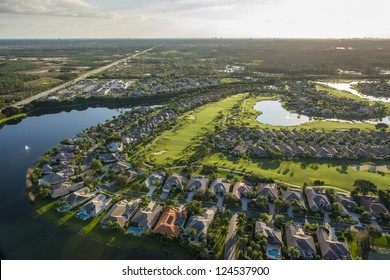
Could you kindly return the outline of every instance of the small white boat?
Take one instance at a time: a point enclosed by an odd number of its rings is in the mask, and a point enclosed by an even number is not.
[[[26,151],[30,150],[30,147],[26,145],[25,144],[25,149]]]

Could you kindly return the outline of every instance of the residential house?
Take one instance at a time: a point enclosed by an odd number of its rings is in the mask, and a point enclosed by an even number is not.
[[[66,161],[72,161],[74,159],[74,155],[72,153],[60,152],[56,154],[56,155],[49,158],[49,162],[52,163]]]
[[[321,190],[308,187],[305,192],[309,206],[310,211],[320,211],[324,210],[328,211],[331,210],[332,206],[330,201],[326,194],[321,191]]]
[[[255,226],[255,234],[259,233],[267,239],[266,251],[268,259],[281,259],[282,234],[281,231],[275,228],[269,226],[265,223],[261,221],[256,221]]]
[[[230,182],[229,182],[225,179],[220,178],[216,178],[211,184],[210,189],[214,194],[223,193],[229,192],[230,186]]]
[[[322,257],[327,260],[352,260],[351,253],[346,242],[342,242],[336,241],[330,239],[326,230],[322,228],[318,228],[317,231],[317,237]]]
[[[68,182],[63,182],[65,183],[56,184],[51,186],[50,196],[54,199],[68,194],[71,192],[81,189],[83,186],[83,182],[82,182],[71,184]]]
[[[68,177],[63,175],[64,174],[58,173],[50,173],[39,179],[39,184],[47,183],[51,185],[58,184],[65,182],[68,180]]]
[[[269,200],[273,202],[274,201],[278,199],[279,193],[278,195],[278,190],[275,184],[261,183],[257,185],[259,186],[258,187],[257,194],[260,196],[264,196],[268,197]]]
[[[169,176],[167,180],[165,182],[163,188],[163,192],[170,192],[171,189],[174,188],[184,189],[184,185],[186,181],[186,178],[177,173],[173,173],[173,174]]]
[[[188,230],[192,228],[196,230],[196,236],[194,240],[194,241],[198,242],[202,245],[205,245],[201,243],[202,237],[207,235],[207,230],[213,219],[216,211],[215,208],[211,208],[206,210],[205,214],[202,216],[191,216],[188,222],[184,231],[184,235],[188,237]]]
[[[293,189],[289,189],[285,191],[280,192],[282,193],[282,199],[286,201],[296,201],[301,207],[305,208],[305,205],[303,195],[301,191]]]
[[[361,197],[360,200],[361,205],[363,206],[370,215],[375,216],[382,214],[386,214],[389,213],[389,212],[384,204],[377,198],[373,197],[369,197],[365,196],[366,197]]]
[[[241,197],[246,195],[248,193],[253,191],[253,186],[249,186],[242,182],[236,182],[233,187],[233,193],[236,197],[240,199]]]
[[[140,235],[143,231],[148,230],[152,230],[158,219],[162,208],[161,206],[152,202],[151,202],[148,209],[139,209],[133,217],[130,222],[130,227],[128,231],[135,228],[139,233]]]
[[[340,204],[342,212],[345,215],[349,213],[349,211],[351,211],[353,212],[358,206],[356,202],[352,200],[350,195],[342,193],[336,193],[336,201]]]
[[[199,175],[193,175],[187,187],[188,190],[190,191],[201,190],[205,191],[209,183],[209,179],[203,176]]]
[[[81,204],[94,197],[97,193],[97,191],[91,192],[89,188],[88,187],[84,187],[80,189],[63,197],[59,200],[60,206],[56,209],[60,212],[66,212]]]
[[[232,155],[239,156],[245,154],[248,149],[248,147],[243,145],[237,145],[231,152]]]
[[[143,183],[143,185],[149,188],[152,187],[157,187],[161,185],[164,180],[165,177],[162,175],[157,173],[153,173],[152,175],[151,173]]]
[[[101,213],[111,205],[112,198],[110,197],[107,198],[105,194],[99,194],[80,208],[76,216],[84,220],[98,216]]]
[[[186,218],[186,211],[184,210],[179,211],[174,208],[167,208],[163,213],[157,223],[153,231],[154,233],[158,233],[164,235],[174,235],[176,238],[180,233],[180,227],[184,226],[184,225]]]
[[[123,144],[120,142],[115,142],[108,144],[107,147],[106,147],[109,152],[112,153],[122,152],[123,150]]]
[[[314,259],[316,255],[316,252],[315,245],[313,237],[304,233],[303,230],[293,225],[286,225],[286,243],[287,247],[291,247],[296,248],[300,251],[300,259]]]
[[[100,223],[103,228],[111,227],[112,226],[120,228],[123,228],[130,219],[136,212],[138,208],[139,204],[139,200],[137,200],[130,202],[126,200],[121,200],[114,205],[101,221]]]

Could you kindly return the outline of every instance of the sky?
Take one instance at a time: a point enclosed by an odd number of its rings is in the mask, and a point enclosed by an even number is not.
[[[236,38],[352,38],[373,37],[390,38],[390,0],[0,0],[0,38],[206,38],[213,37]]]

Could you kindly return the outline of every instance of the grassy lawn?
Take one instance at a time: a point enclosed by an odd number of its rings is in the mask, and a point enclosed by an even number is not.
[[[302,159],[298,161],[285,161],[273,159],[246,160],[230,156],[227,157],[218,152],[203,160],[202,164],[216,164],[221,167],[231,170],[250,172],[279,180],[296,185],[301,186],[306,182],[312,185],[314,180],[323,180],[325,184],[341,188],[348,191],[352,190],[354,181],[360,179],[365,179],[374,182],[379,188],[384,189],[388,188],[388,183],[390,180],[390,174],[381,175],[376,173],[372,173],[367,171],[356,171],[349,167],[352,162],[348,162],[344,166],[342,161],[330,160]]]
[[[163,134],[149,150],[149,156],[155,159],[158,164],[166,163],[165,162],[167,158],[178,159],[184,156],[183,151],[187,148],[197,143],[196,137],[202,135],[204,130],[212,127],[216,122],[221,120],[216,120],[220,111],[227,112],[240,100],[246,96],[246,94],[237,94],[239,95],[232,96],[218,102],[211,103],[184,114],[179,127],[173,130],[168,131]]]
[[[374,246],[385,247],[390,248],[390,237],[386,236],[382,236],[382,237],[376,239],[375,238],[373,242]]]
[[[220,83],[225,84],[240,82],[241,82],[241,80],[236,78],[222,78],[221,80],[220,78]]]
[[[0,119],[0,124],[11,120],[21,118],[26,117],[26,114],[22,113],[23,114],[17,114],[6,118]]]

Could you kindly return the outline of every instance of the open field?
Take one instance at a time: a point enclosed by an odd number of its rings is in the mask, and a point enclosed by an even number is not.
[[[304,159],[293,161],[287,161],[271,159],[245,160],[231,156],[227,157],[220,153],[214,153],[209,157],[204,159],[203,164],[215,164],[221,167],[233,170],[249,172],[253,172],[257,174],[283,181],[294,185],[303,186],[304,183],[313,184],[313,180],[323,180],[325,184],[341,188],[347,190],[352,190],[354,181],[361,179],[369,180],[375,183],[379,188],[384,189],[389,188],[390,177],[390,173],[381,174],[364,171],[357,171],[347,165],[351,163],[334,160],[326,160]]]
[[[220,111],[227,112],[240,100],[246,96],[246,94],[239,94],[225,99],[221,101],[208,104],[183,115],[181,122],[178,128],[164,133],[149,150],[152,158],[155,158],[157,164],[165,163],[166,159],[169,158],[178,159],[184,156],[183,150],[197,143],[195,138],[214,125],[217,120]],[[167,151],[162,154],[161,151]]]

